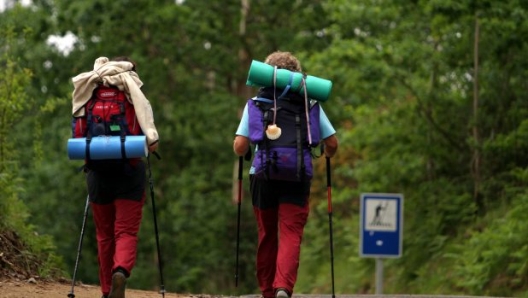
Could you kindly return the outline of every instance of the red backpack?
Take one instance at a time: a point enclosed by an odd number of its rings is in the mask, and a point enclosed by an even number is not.
[[[107,87],[102,85],[94,90],[92,98],[85,104],[85,116],[74,118],[72,124],[72,137],[77,138],[85,137],[89,138],[102,135],[113,136],[139,135],[143,134],[135,114],[134,106],[128,101],[124,92],[114,87]]]
[[[84,116],[80,117],[74,117],[72,121],[72,134],[74,138],[80,138],[85,137],[87,142],[86,151],[86,156],[90,156],[89,150],[92,137],[103,136],[120,136],[123,145],[127,135],[143,135],[141,128],[136,117],[134,107],[128,100],[124,92],[114,87],[107,87],[101,85],[94,90],[92,98],[86,103]],[[127,159],[122,145],[122,159],[115,159],[97,160],[87,159],[83,168],[99,171],[113,171],[125,169],[129,163],[135,164],[134,159]]]

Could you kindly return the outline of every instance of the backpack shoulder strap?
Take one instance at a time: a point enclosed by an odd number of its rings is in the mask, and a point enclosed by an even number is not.
[[[310,109],[316,106],[319,106],[319,102],[316,100],[310,99],[309,104]]]
[[[273,104],[273,100],[267,98],[261,97],[253,97],[251,100],[258,102],[262,102],[271,104],[272,102]]]

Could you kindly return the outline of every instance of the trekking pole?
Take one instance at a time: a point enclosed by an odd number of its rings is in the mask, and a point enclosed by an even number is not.
[[[81,252],[84,235],[85,228],[87,217],[89,206],[89,194],[86,199],[85,209],[84,210],[84,214],[81,231],[80,240],[79,240],[77,253],[72,280],[71,290],[67,297],[71,298],[75,298],[74,289],[75,283],[77,270]]]
[[[332,212],[331,183],[331,170],[330,157],[326,156],[327,188],[328,213],[329,219],[330,242],[331,269],[332,294],[332,298],[335,298],[334,281],[334,265],[333,242],[333,237],[332,216]]]
[[[162,266],[163,264],[161,256],[158,227],[156,213],[153,183],[150,162],[150,153],[147,157],[148,171],[150,192],[151,196],[152,203],[153,215],[155,230],[155,234],[157,250],[158,260],[158,266],[160,277],[160,289],[159,293],[164,297],[166,292],[165,290],[163,274],[163,270]],[[160,160],[160,155],[155,152],[152,153]]]
[[[238,197],[237,201],[238,209],[237,219],[236,250],[236,263],[235,282],[235,286],[238,287],[238,282],[239,248],[240,228],[241,208],[242,186],[242,181],[243,161],[243,157],[241,156],[239,157],[238,168]]]

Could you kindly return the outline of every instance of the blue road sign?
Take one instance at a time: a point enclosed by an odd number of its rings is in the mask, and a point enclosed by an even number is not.
[[[391,258],[401,257],[402,252],[402,234],[403,220],[402,216],[403,210],[403,194],[372,193],[361,194],[360,217],[360,257]]]

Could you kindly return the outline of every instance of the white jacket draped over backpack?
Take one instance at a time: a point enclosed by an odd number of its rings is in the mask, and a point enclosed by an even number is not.
[[[91,99],[94,90],[101,84],[107,86],[114,86],[125,92],[128,100],[133,106],[140,126],[147,139],[148,146],[159,141],[158,133],[154,123],[154,118],[152,109],[150,103],[143,93],[140,88],[143,84],[136,72],[132,70],[134,66],[131,62],[125,61],[111,61],[106,57],[100,57],[95,60],[94,67],[92,71],[82,73],[72,78],[74,89],[72,97],[72,113],[73,117],[82,117],[85,113],[84,105]]]

